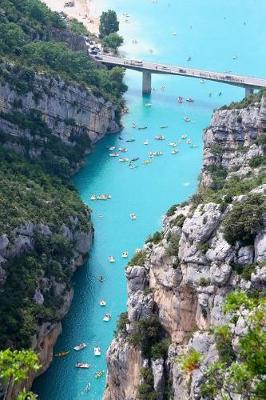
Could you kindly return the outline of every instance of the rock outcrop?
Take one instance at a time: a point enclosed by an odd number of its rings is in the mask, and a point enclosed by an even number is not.
[[[161,240],[152,240],[145,245],[142,251],[142,257],[135,257],[132,261],[142,260],[139,265],[129,266],[126,273],[128,284],[128,306],[127,321],[112,343],[107,355],[108,374],[104,400],[134,400],[139,398],[196,400],[202,398],[200,388],[204,378],[204,371],[219,357],[212,329],[225,324],[228,318],[223,311],[223,305],[227,294],[237,288],[243,290],[265,290],[266,281],[265,264],[266,220],[262,213],[259,226],[248,244],[238,240],[229,243],[225,236],[224,221],[236,204],[242,203],[254,193],[260,193],[265,202],[266,189],[264,168],[261,162],[265,149],[260,138],[265,137],[266,123],[265,115],[266,109],[265,97],[245,108],[229,110],[219,110],[214,113],[210,126],[204,133],[204,156],[202,176],[199,191],[187,204],[178,206],[165,216]],[[142,332],[140,326],[143,321],[148,321],[152,315],[159,319],[163,336],[170,343],[166,355],[155,353],[147,357],[142,338],[136,338],[136,333]],[[200,353],[202,358],[200,365],[195,364],[189,373],[184,371],[178,362],[191,348]],[[235,328],[235,336],[243,333],[244,328],[239,318]],[[152,385],[148,386],[148,381],[143,374],[143,369],[149,370],[152,377]],[[252,267],[253,273],[249,276],[241,273]],[[153,397],[147,397],[152,392]]]

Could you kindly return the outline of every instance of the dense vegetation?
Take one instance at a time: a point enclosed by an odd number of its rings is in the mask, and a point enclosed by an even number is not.
[[[219,354],[219,360],[211,365],[205,372],[205,381],[201,388],[201,393],[204,399],[213,400],[219,394],[223,399],[228,400],[232,399],[232,394],[241,394],[245,399],[252,400],[258,400],[265,398],[266,388],[265,373],[266,375],[266,346],[265,317],[266,306],[265,295],[257,293],[254,295],[236,291],[229,294],[227,297],[224,309],[227,314],[231,316],[231,324],[223,326],[217,329],[215,334],[216,344]],[[237,351],[232,349],[232,333],[234,325],[241,317],[245,315],[246,329],[240,337]]]
[[[47,6],[42,3],[38,0],[27,0],[23,1],[15,0],[2,0],[0,7],[0,61],[11,61],[19,66],[19,68],[24,70],[23,75],[30,73],[32,76],[33,71],[45,72],[49,74],[58,75],[67,80],[76,82],[87,86],[93,90],[95,94],[99,94],[110,99],[115,103],[120,104],[122,100],[121,96],[127,88],[122,82],[123,76],[123,72],[120,68],[118,72],[114,73],[103,67],[99,67],[88,55],[80,51],[73,51],[68,47],[67,42],[62,43],[66,33],[79,34],[83,34],[87,31],[81,24],[76,21],[68,23],[58,14],[49,10]],[[0,67],[0,81],[6,79],[6,71]],[[31,90],[31,86],[29,81],[29,86],[24,88],[24,91]]]
[[[62,304],[62,295],[55,296],[53,284],[45,289],[44,303],[40,305],[33,302],[34,292],[39,286],[40,279],[53,277],[54,281],[64,284],[65,288],[69,289],[71,275],[70,262],[73,255],[73,244],[62,236],[61,229],[63,223],[70,228],[88,231],[90,222],[89,214],[71,186],[62,183],[59,179],[46,174],[41,167],[30,163],[10,151],[6,152],[0,147],[0,179],[1,187],[0,212],[0,232],[8,234],[9,241],[15,240],[14,229],[29,223],[35,224],[34,237],[34,249],[24,255],[11,260],[5,268],[8,272],[6,280],[0,291],[0,348],[5,348],[7,345],[18,348],[30,346],[30,338],[36,331],[38,323],[47,320],[52,321],[58,319],[57,310]],[[51,235],[45,236],[41,234],[37,227],[41,224],[50,228]]]

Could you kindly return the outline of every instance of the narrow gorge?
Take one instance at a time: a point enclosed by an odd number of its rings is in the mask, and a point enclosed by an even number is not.
[[[265,180],[266,112],[266,98],[260,94],[214,112],[210,126],[204,131],[204,157],[198,192],[187,202],[171,207],[164,218],[163,232],[157,232],[148,239],[142,250],[135,255],[128,265],[126,271],[128,290],[127,312],[122,314],[118,323],[116,336],[107,353],[108,374],[104,400],[154,399],[158,400],[173,399],[191,400],[202,399],[258,399],[263,397],[265,386],[263,379],[265,368],[265,339],[263,315],[265,311],[266,259]],[[253,341],[251,346],[257,358],[253,363],[248,360],[248,338],[249,334],[261,341],[258,349]],[[253,365],[257,361],[257,370]]]

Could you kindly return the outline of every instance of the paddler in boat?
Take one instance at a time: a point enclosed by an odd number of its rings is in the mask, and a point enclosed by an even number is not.
[[[102,275],[100,275],[98,279],[100,283],[103,283],[104,280]]]

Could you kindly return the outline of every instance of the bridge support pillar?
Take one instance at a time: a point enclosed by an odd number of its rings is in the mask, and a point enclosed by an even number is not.
[[[151,94],[151,72],[147,71],[143,71],[143,75],[142,88],[142,93],[145,94]]]
[[[253,94],[254,93],[254,89],[250,87],[245,87],[245,97],[247,97]]]

